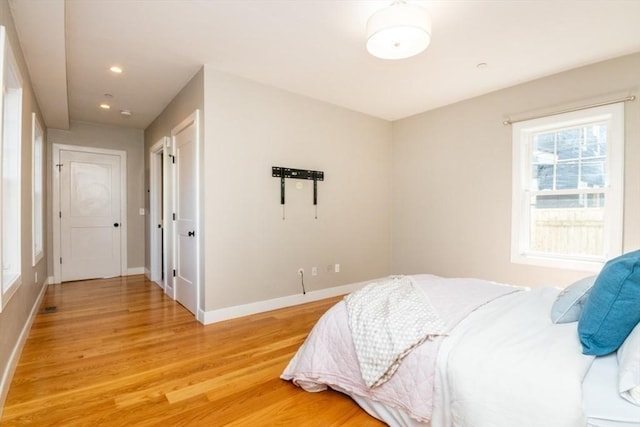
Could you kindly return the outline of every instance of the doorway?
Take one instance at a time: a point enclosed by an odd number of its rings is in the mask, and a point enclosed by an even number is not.
[[[127,272],[126,180],[126,152],[122,151],[69,145],[53,144],[53,226],[54,284],[67,281],[119,276]]]
[[[168,137],[163,137],[150,148],[150,213],[149,217],[150,271],[150,280],[157,284],[169,295],[174,298],[172,278],[171,238],[171,185],[171,151]]]
[[[199,110],[197,110],[172,129],[170,138],[163,137],[150,148],[149,221],[149,269],[149,279],[164,288],[166,294],[180,303],[202,321],[202,312],[200,306],[201,263],[200,212],[200,153]]]

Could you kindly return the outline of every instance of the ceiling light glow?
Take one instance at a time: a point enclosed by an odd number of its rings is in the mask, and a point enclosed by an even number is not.
[[[117,66],[112,66],[111,68],[110,66],[110,71],[114,72],[112,73],[120,74],[124,71],[123,70],[121,67]]]
[[[402,59],[417,55],[429,46],[431,38],[431,20],[425,9],[419,6],[408,4],[403,0],[396,0],[389,6],[374,13],[367,22],[367,49],[373,56],[383,59]]]
[[[107,110],[109,110],[111,108],[109,104],[103,103],[101,105],[100,103],[100,108]]]

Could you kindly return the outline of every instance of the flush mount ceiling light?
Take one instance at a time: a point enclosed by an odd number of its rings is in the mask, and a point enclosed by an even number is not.
[[[99,105],[101,109],[109,110],[111,108],[109,104],[103,103],[102,103]]]
[[[425,9],[419,6],[409,4],[402,0],[396,0],[389,6],[374,13],[367,22],[367,49],[372,55],[382,59],[401,59],[410,57],[418,54],[427,48],[431,39],[431,20]]]
[[[123,69],[121,67],[117,66],[112,66],[111,68],[110,66],[110,71],[117,74],[121,74],[123,71]]]

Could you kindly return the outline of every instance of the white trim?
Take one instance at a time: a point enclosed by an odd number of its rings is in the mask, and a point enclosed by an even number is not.
[[[54,277],[52,276],[48,276],[46,279],[45,283],[48,285],[53,285],[55,284],[54,279]]]
[[[134,275],[138,275],[145,274],[145,268],[143,267],[132,267],[134,268],[129,268],[126,270],[126,274],[127,276]]]
[[[59,262],[55,262],[60,258],[61,247],[60,224],[58,212],[60,212],[60,175],[58,170],[55,165],[60,163],[60,151],[76,151],[80,152],[112,155],[120,157],[120,166],[121,196],[120,209],[121,251],[120,255],[121,259],[121,275],[126,275],[128,270],[127,259],[127,225],[128,221],[127,212],[127,156],[126,151],[54,143],[52,146],[52,160],[51,164],[52,182],[52,217],[54,222],[53,227],[53,251],[54,283],[61,283],[61,270]]]
[[[24,123],[23,110],[24,86],[20,68],[17,63],[10,43],[7,37],[5,27],[0,24],[0,157],[3,155],[5,142],[4,137],[5,133],[4,125],[5,113],[4,109],[5,103],[5,96],[9,91],[18,93],[19,102],[15,109],[19,112],[19,119],[16,134],[17,145],[16,150],[17,162],[16,169],[17,190],[16,201],[16,216],[15,223],[10,224],[13,228],[10,233],[16,233],[14,242],[18,248],[12,247],[10,258],[12,263],[16,264],[9,284],[5,286],[5,273],[3,268],[0,274],[0,313],[5,308],[11,298],[22,284],[22,259],[21,255],[24,242],[20,231],[22,226],[22,200],[23,180],[22,175],[23,127]],[[0,229],[4,228],[3,201],[4,184],[0,184]],[[9,248],[4,248],[3,240],[0,238],[0,259],[4,260],[3,251]],[[15,80],[14,84],[19,87],[9,87],[8,75],[12,76]],[[0,176],[4,176],[5,172],[0,161]]]
[[[166,295],[175,299],[172,277],[172,270],[174,267],[172,253],[172,245],[171,238],[173,227],[173,221],[171,220],[172,202],[174,196],[172,184],[173,182],[173,171],[169,156],[173,154],[173,145],[170,138],[166,137],[163,153],[163,204],[162,209],[165,215],[162,219],[164,236],[162,249],[164,260],[164,279],[157,282],[164,290]]]
[[[519,122],[513,125],[512,190],[511,253],[511,262],[515,263],[557,268],[596,272],[600,270],[604,262],[622,253],[624,180],[624,103],[619,103]],[[605,239],[603,257],[564,257],[557,255],[538,253],[529,250],[530,196],[536,193],[530,184],[531,146],[534,133],[561,128],[584,125],[596,121],[608,121],[608,149],[606,161],[607,179],[603,188],[598,188],[598,193],[605,193],[604,231]],[[579,189],[571,191],[555,190],[549,194],[585,193],[596,192],[590,189]]]
[[[4,371],[0,379],[0,418],[1,420],[5,402],[8,394],[12,379],[19,361],[21,353],[28,338],[30,330],[46,291],[47,287],[45,282],[42,286],[41,290],[33,305],[28,318],[23,327],[16,343],[12,350]]]
[[[32,177],[31,189],[32,201],[32,266],[36,266],[40,260],[44,257],[44,238],[45,224],[44,226],[45,216],[44,208],[45,204],[45,196],[44,161],[45,157],[44,148],[44,132],[36,113],[32,112]],[[38,224],[35,207],[36,203],[36,179],[39,178],[41,203],[40,210],[40,224]],[[40,140],[39,149],[39,165],[36,163],[37,159],[37,146],[38,136]],[[40,225],[40,242],[37,242],[38,235],[37,230],[37,225]],[[36,176],[37,165],[39,167],[40,177]],[[36,248],[36,242],[41,245],[38,252]]]
[[[168,222],[162,215],[164,210],[161,202],[168,198],[169,194],[164,184],[166,167],[160,160],[165,154],[167,143],[169,138],[164,136],[150,148],[149,159],[150,170],[149,181],[150,194],[149,209],[149,243],[150,265],[148,279],[164,287],[162,280],[162,257],[165,256],[165,261],[164,265],[167,266],[166,258],[166,248],[162,248],[163,244],[161,237],[162,232]],[[163,277],[168,277],[166,270]],[[157,225],[161,225],[160,229]]]
[[[175,160],[176,150],[176,136],[186,128],[193,125],[195,128],[196,152],[196,172],[195,170],[196,182],[194,183],[195,201],[195,223],[197,228],[195,236],[196,242],[196,310],[195,317],[198,318],[201,307],[201,297],[204,278],[202,267],[203,263],[201,257],[204,252],[202,234],[204,230],[201,223],[201,195],[200,195],[202,176],[200,164],[201,159],[202,145],[200,126],[200,110],[198,108],[171,130],[170,150]],[[173,268],[176,268],[176,246],[177,234],[176,227],[172,226],[170,238],[172,242],[172,246],[171,255]],[[176,184],[177,177],[173,168],[171,178],[171,189],[172,201],[171,199],[172,212],[176,212]],[[175,278],[168,280],[173,276],[165,275],[165,283],[171,282],[172,291],[172,298],[176,300],[176,293]],[[169,235],[167,232],[165,240],[169,240]]]
[[[174,190],[174,174],[173,165],[171,160],[175,154],[174,146],[172,138],[166,137],[163,153],[163,207],[164,217],[162,218],[164,235],[163,244],[164,268],[165,270],[163,287],[166,295],[175,301],[175,293],[174,280],[172,272],[174,268],[173,245],[173,234],[174,226],[172,218]]]
[[[151,274],[149,269],[145,267],[144,268],[144,274],[147,279],[151,281],[150,276],[151,278]]]
[[[209,311],[199,311],[198,316],[198,320],[205,325],[235,318],[297,305],[346,294],[359,290],[372,281],[366,281],[308,292],[305,294],[298,294],[267,300],[235,306]]]

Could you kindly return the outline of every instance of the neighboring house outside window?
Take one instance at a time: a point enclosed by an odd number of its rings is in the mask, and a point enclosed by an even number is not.
[[[512,211],[512,262],[562,268],[595,271],[600,269],[604,261],[620,254],[622,249],[624,138],[624,105],[620,103],[514,123],[513,128],[513,188]]]

